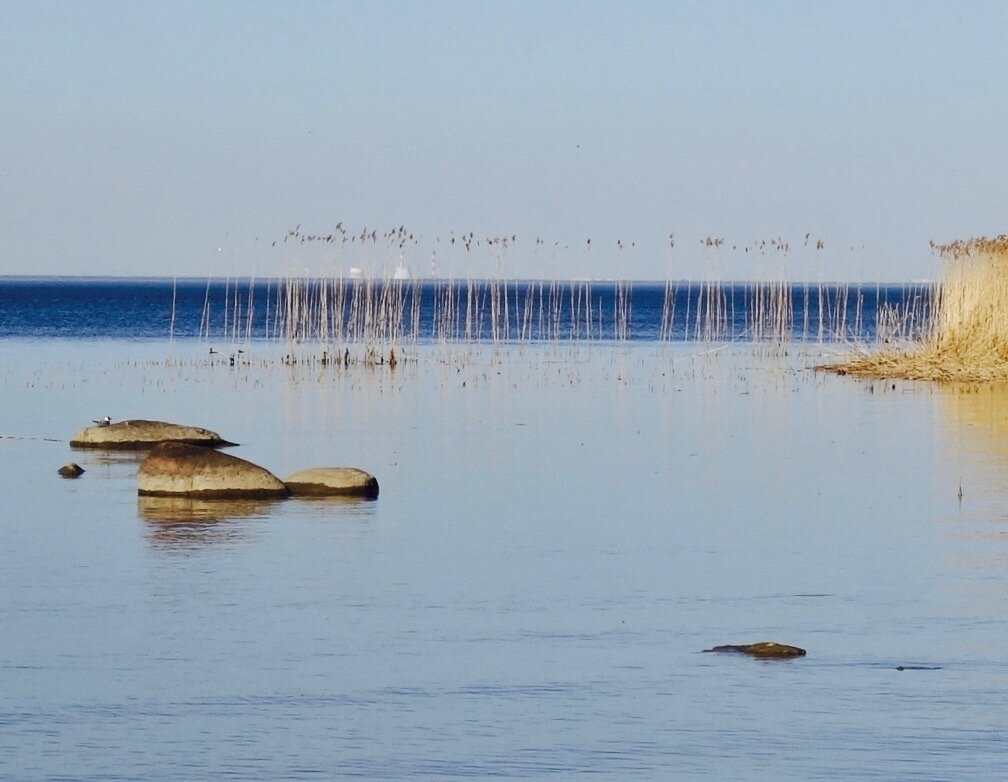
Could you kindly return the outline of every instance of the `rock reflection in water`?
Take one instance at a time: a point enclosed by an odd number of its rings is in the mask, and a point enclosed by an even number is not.
[[[295,494],[285,501],[292,507],[302,506],[315,510],[324,511],[328,508],[351,511],[365,510],[377,503],[377,497],[346,495],[301,495]]]
[[[95,450],[86,452],[88,461],[98,465],[118,466],[119,465],[138,465],[147,455],[147,451],[110,451]]]
[[[177,497],[153,497],[139,496],[138,501],[138,516],[148,522],[151,539],[160,544],[197,546],[233,541],[246,537],[248,533],[248,525],[241,522],[266,517],[278,503],[268,499],[238,500],[221,499],[217,500],[205,500]]]

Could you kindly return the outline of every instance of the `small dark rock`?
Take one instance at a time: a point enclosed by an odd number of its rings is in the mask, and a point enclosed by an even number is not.
[[[65,478],[77,478],[85,472],[84,469],[75,463],[69,463],[59,468],[57,471],[59,475]]]

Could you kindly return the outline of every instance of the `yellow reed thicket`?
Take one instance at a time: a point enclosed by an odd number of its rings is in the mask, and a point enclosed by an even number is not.
[[[942,262],[942,279],[933,294],[929,328],[919,344],[897,349],[885,349],[852,358],[844,362],[823,366],[825,370],[866,377],[920,380],[980,382],[1008,379],[1008,234],[993,238],[977,238],[934,246]]]

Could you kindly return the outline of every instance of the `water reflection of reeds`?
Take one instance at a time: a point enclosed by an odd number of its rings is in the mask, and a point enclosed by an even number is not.
[[[1008,468],[1008,382],[983,384],[942,384],[938,387],[947,424],[957,437],[974,445],[984,453],[996,458],[999,465]]]
[[[955,586],[963,591],[963,602],[974,603],[981,591],[987,604],[1008,609],[1004,587],[1008,560],[1008,504],[1005,487],[1008,483],[1008,382],[967,384],[945,383],[938,385],[943,428],[946,436],[954,472],[949,476],[948,501],[956,510],[949,516],[954,521],[947,529],[948,541],[947,556],[954,566]]]

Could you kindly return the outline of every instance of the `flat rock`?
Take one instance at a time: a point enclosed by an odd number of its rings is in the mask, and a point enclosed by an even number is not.
[[[65,478],[76,478],[83,474],[86,471],[76,463],[69,463],[60,467],[57,471],[59,475]]]
[[[379,493],[379,486],[375,477],[360,469],[345,467],[327,467],[302,470],[288,477],[284,482],[294,496],[353,496],[371,498],[376,498]]]
[[[191,497],[206,499],[283,497],[289,494],[287,487],[269,471],[248,461],[209,448],[177,442],[162,442],[154,447],[138,467],[138,494],[142,496]]]
[[[706,652],[737,653],[744,654],[763,659],[784,659],[805,656],[806,650],[798,647],[767,641],[757,642],[757,643],[741,645],[727,645],[717,646],[702,651]]]
[[[215,448],[230,446],[235,444],[223,439],[215,432],[199,427],[188,426],[165,422],[139,419],[135,419],[88,427],[78,431],[70,441],[70,446],[76,448],[122,449],[147,449],[160,442],[176,442]]]

